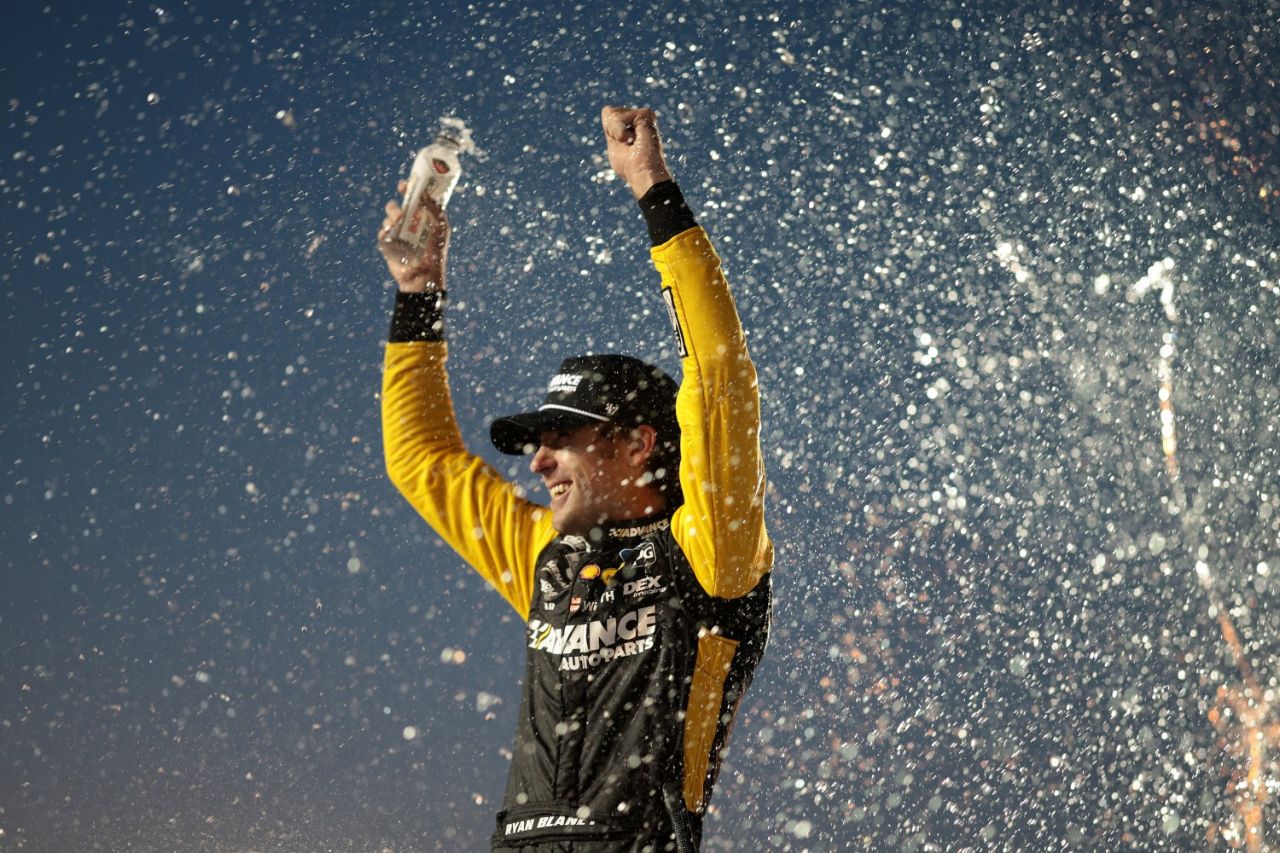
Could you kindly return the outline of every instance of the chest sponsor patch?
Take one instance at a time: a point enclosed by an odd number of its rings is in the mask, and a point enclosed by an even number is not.
[[[538,619],[531,619],[527,626],[530,648],[561,657],[559,669],[563,671],[593,668],[617,659],[645,652],[652,649],[657,628],[657,607],[650,605],[625,612],[619,616],[560,626],[556,626]]]

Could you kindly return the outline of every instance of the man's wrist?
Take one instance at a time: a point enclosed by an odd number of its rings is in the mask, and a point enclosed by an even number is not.
[[[406,273],[403,279],[398,279],[397,283],[401,292],[440,292],[446,290],[446,277],[443,265],[432,265],[417,268],[410,274]]]
[[[677,235],[697,225],[696,221],[681,192],[674,180],[666,180],[655,184],[637,201],[645,218],[653,245],[661,245]]]
[[[419,292],[397,292],[395,306],[390,326],[389,342],[397,343],[444,340],[444,314],[447,292],[442,290]]]
[[[673,181],[673,176],[669,170],[664,169],[656,172],[648,171],[634,177],[627,183],[637,201],[641,198],[654,186],[658,184]]]

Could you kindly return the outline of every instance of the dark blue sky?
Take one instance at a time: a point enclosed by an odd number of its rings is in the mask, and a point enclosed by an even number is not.
[[[1232,617],[1262,684],[1276,688],[1280,535],[1277,215],[1280,57],[1276,4],[1114,5],[1082,12],[1073,4],[667,4],[552,12],[531,5],[77,4],[14,9],[0,38],[3,383],[0,641],[0,848],[43,851],[482,849],[504,781],[522,662],[521,626],[400,501],[382,471],[376,395],[392,290],[372,242],[384,201],[441,114],[463,117],[480,145],[452,202],[452,367],[457,410],[474,448],[528,483],[524,469],[484,447],[487,419],[526,406],[565,354],[624,350],[677,369],[638,212],[603,160],[597,118],[602,102],[654,105],[677,176],[724,258],[761,373],[778,573],[775,638],[741,716],[714,805],[706,849],[1198,847],[1233,830],[1231,738],[1208,723],[1220,691],[1241,681],[1210,610],[1216,600]],[[1179,480],[1169,479],[1158,420],[1162,345],[1177,422]]]

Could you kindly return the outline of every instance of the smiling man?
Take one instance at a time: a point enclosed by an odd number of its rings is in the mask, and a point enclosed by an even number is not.
[[[769,625],[772,549],[763,520],[765,481],[760,445],[758,383],[728,286],[706,233],[697,225],[667,167],[652,110],[605,107],[602,118],[610,164],[637,198],[653,241],[652,255],[683,362],[679,387],[663,370],[626,355],[585,355],[563,361],[537,410],[495,419],[490,440],[505,454],[531,454],[530,468],[547,487],[549,506],[531,501],[463,445],[448,393],[443,319],[449,228],[442,210],[428,201],[423,207],[427,237],[416,249],[391,238],[402,214],[396,201],[388,202],[378,245],[399,288],[386,355],[383,394],[383,426],[387,468],[392,481],[437,533],[503,596],[526,622],[527,665],[511,769],[492,844],[495,851],[687,851],[699,848],[706,808],[742,697],[764,650]]]

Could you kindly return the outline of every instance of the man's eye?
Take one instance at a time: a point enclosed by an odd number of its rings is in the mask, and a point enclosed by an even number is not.
[[[546,436],[541,442],[542,445],[552,450],[560,449],[566,444],[570,434],[566,431],[560,431]]]

